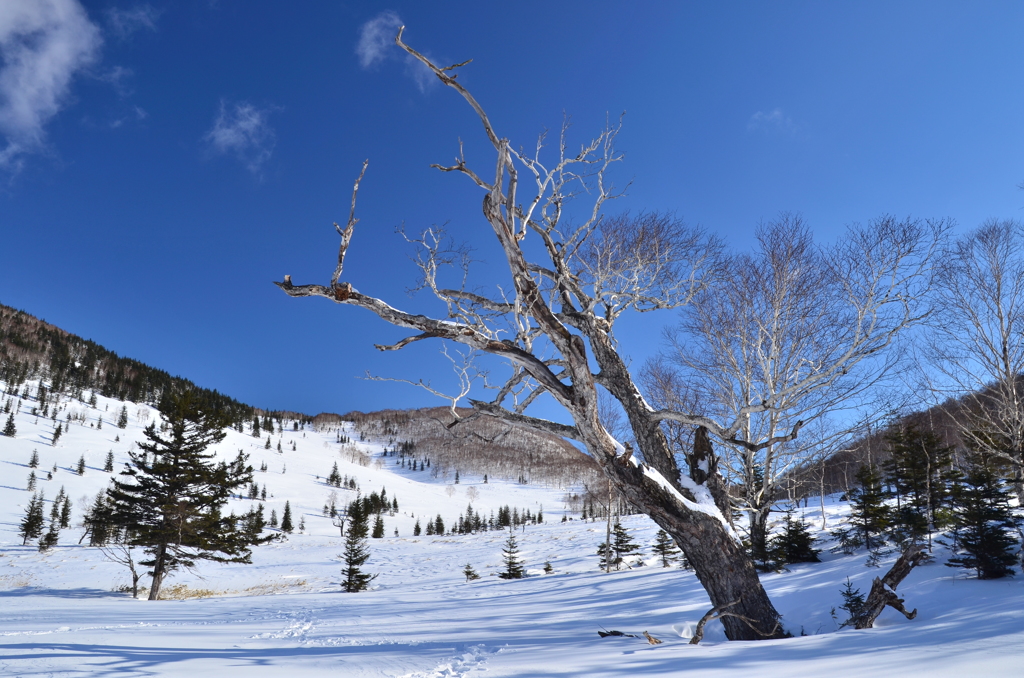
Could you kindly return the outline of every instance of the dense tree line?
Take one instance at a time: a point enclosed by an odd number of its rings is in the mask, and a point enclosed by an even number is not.
[[[889,543],[904,549],[911,543],[931,543],[933,534],[944,532],[953,555],[947,564],[972,570],[982,580],[1012,575],[1016,562],[1017,538],[1022,521],[1012,507],[1007,464],[983,451],[969,451],[956,463],[951,448],[944,445],[934,433],[910,427],[889,432],[890,455],[882,464],[866,463],[856,473],[856,485],[846,494],[852,506],[849,525],[832,530],[840,549],[849,552],[864,547],[876,557]]]
[[[5,383],[8,392],[15,393],[27,380],[39,380],[47,384],[42,400],[51,394],[62,394],[67,397],[84,400],[89,391],[117,400],[157,405],[166,393],[190,391],[208,409],[216,411],[238,429],[251,418],[253,408],[216,391],[197,387],[189,381],[129,358],[122,357],[92,341],[74,335],[21,311],[0,304],[0,382]]]

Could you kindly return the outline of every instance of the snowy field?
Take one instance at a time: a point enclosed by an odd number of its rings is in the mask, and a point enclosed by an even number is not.
[[[338,445],[335,432],[289,431],[272,436],[272,449],[264,449],[265,440],[230,431],[217,450],[228,460],[244,449],[256,469],[255,480],[267,489],[266,511],[281,515],[286,499],[307,528],[283,541],[254,549],[252,566],[201,563],[195,573],[177,572],[165,582],[165,592],[185,599],[148,602],[117,590],[131,581],[125,568],[104,559],[98,549],[79,545],[81,513],[113,475],[100,470],[110,449],[118,471],[154,410],[129,403],[130,422],[124,431],[113,426],[122,403],[99,398],[97,409],[76,401],[64,404],[76,420],[53,448],[49,443],[53,422],[27,414],[34,402],[26,401],[16,418],[17,438],[0,437],[0,676],[418,676],[758,676],[1018,676],[1024,659],[1024,577],[980,582],[942,564],[946,555],[937,548],[935,562],[915,569],[898,590],[919,616],[911,621],[888,609],[871,630],[839,629],[830,611],[841,604],[840,589],[848,576],[864,594],[893,558],[876,568],[865,567],[866,555],[839,556],[823,551],[823,563],[797,566],[762,578],[793,639],[729,644],[715,621],[698,647],[687,644],[694,625],[711,604],[691,572],[661,568],[649,551],[657,528],[642,515],[622,521],[648,553],[647,566],[605,574],[598,571],[597,545],[604,539],[604,524],[562,520],[564,490],[462,476],[459,481],[401,468],[373,442]],[[323,482],[335,461],[342,475],[356,478],[364,494],[383,488],[400,502],[398,514],[385,517],[386,538],[370,540],[372,555],[365,569],[379,575],[368,592],[340,593],[339,532],[321,510],[333,491],[340,507],[356,495]],[[412,538],[413,523],[440,514],[449,526],[475,495],[473,510],[488,514],[504,505],[544,512],[545,522],[517,533],[530,577],[509,582],[498,578],[505,533]],[[62,531],[59,545],[47,554],[22,544],[17,529],[31,494],[26,488],[32,450],[39,451],[39,487],[50,501],[63,485],[74,504],[73,529]],[[652,647],[642,638],[598,638],[601,629],[650,634],[665,642]],[[832,528],[844,517],[845,505],[829,501],[826,518]],[[810,523],[820,528],[822,510],[814,504],[802,510]],[[461,569],[470,562],[483,578],[467,584]],[[249,510],[250,500],[233,501],[237,513]],[[81,477],[74,470],[82,454],[88,467]],[[360,465],[356,448],[371,458]],[[545,560],[553,565],[553,574],[542,572]]]

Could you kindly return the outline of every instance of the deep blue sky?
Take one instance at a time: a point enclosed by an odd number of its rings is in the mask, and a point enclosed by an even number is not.
[[[394,49],[366,68],[355,51],[362,27],[388,10],[402,19],[409,44],[445,63],[474,59],[459,77],[486,107],[499,133],[525,146],[569,112],[579,140],[597,131],[607,116],[626,112],[617,183],[634,182],[617,208],[671,210],[745,248],[757,223],[784,211],[799,211],[824,240],[848,223],[887,214],[953,218],[966,229],[989,217],[1020,218],[1024,199],[1024,4],[990,2],[727,3],[517,2],[276,2],[256,0],[82,0],[0,0],[0,300],[113,349],[258,406],[315,412],[438,404],[415,388],[357,380],[365,373],[447,381],[434,346],[416,345],[400,353],[379,354],[371,345],[404,336],[365,312],[315,299],[290,300],[270,283],[289,272],[297,283],[328,281],[337,249],[332,222],[346,219],[351,185],[364,157],[372,162],[360,193],[359,223],[344,279],[405,309],[431,309],[428,299],[406,295],[416,275],[395,227],[404,221],[410,231],[445,222],[489,264],[501,264],[479,215],[480,193],[461,177],[430,171],[429,163],[451,161],[460,137],[487,172],[493,165],[470,109],[450,90],[417,78]],[[623,327],[619,339],[637,364],[658,348],[658,328],[674,319],[669,313]]]

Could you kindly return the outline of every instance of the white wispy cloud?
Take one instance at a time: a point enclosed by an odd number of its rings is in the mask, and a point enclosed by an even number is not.
[[[398,30],[403,24],[399,17],[394,11],[386,10],[374,18],[364,23],[360,29],[358,42],[355,50],[362,68],[369,68],[385,60],[398,50],[393,41]]]
[[[99,28],[90,21],[79,0],[1,0],[0,5],[0,133],[6,145],[0,149],[0,169],[17,171],[25,154],[37,151],[45,145],[45,124],[55,116],[66,103],[70,83],[75,74],[95,61],[102,43]]]
[[[109,124],[110,129],[117,129],[123,126],[127,122],[131,121],[140,122],[144,120],[148,115],[145,110],[138,106],[134,106],[132,110],[125,116],[112,120]]]
[[[233,155],[253,174],[259,176],[264,165],[270,159],[276,140],[275,133],[268,120],[271,108],[262,109],[245,102],[229,105],[222,100],[213,126],[204,138],[215,152]]]
[[[747,124],[747,130],[751,132],[758,130],[771,130],[789,132],[796,132],[797,126],[790,117],[783,112],[781,108],[776,108],[768,112],[758,111],[752,115]]]
[[[129,82],[134,75],[132,69],[116,65],[101,73],[94,76],[99,80],[112,86],[119,96],[123,98],[128,96],[132,93]]]
[[[106,13],[107,23],[111,33],[122,39],[126,39],[139,30],[156,30],[156,24],[162,11],[156,9],[146,2],[129,9],[109,8]]]
[[[437,82],[433,73],[422,63],[410,55],[404,53],[393,43],[398,30],[403,24],[399,16],[393,10],[385,10],[361,26],[355,52],[363,69],[370,69],[388,60],[401,60],[404,64],[406,73],[414,82],[420,91],[424,92]]]

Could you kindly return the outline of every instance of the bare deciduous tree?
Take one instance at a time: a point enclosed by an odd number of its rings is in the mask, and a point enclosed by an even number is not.
[[[764,557],[770,510],[780,496],[780,486],[794,470],[832,450],[836,442],[849,436],[861,423],[849,413],[880,395],[873,388],[892,370],[899,353],[892,350],[896,335],[923,318],[930,256],[948,226],[884,218],[852,227],[831,247],[815,245],[811,232],[799,216],[784,215],[758,228],[756,253],[729,257],[716,281],[699,291],[681,313],[681,324],[669,334],[670,348],[659,361],[645,369],[645,383],[656,401],[677,406],[684,404],[718,424],[707,427],[726,443],[716,465],[727,482],[743,492],[732,497],[734,506],[747,514],[754,557]],[[835,424],[845,414],[845,423]]]
[[[917,280],[903,269],[879,268],[876,261],[843,256],[836,269],[851,306],[861,319],[858,338],[827,365],[799,365],[803,379],[766,399],[740,407],[736,420],[724,423],[694,411],[653,407],[642,395],[612,332],[623,313],[681,308],[706,289],[717,275],[721,246],[714,238],[669,216],[653,214],[604,218],[604,203],[617,195],[607,171],[620,157],[613,148],[618,128],[610,125],[594,140],[571,151],[564,126],[552,162],[542,159],[543,137],[532,151],[518,150],[497,134],[482,106],[454,76],[459,64],[442,69],[403,42],[401,29],[395,42],[465,100],[477,114],[495,158],[493,174],[471,168],[460,153],[454,164],[435,168],[465,176],[483,192],[482,214],[501,248],[508,273],[493,296],[467,288],[464,274],[455,289],[441,284],[442,264],[460,262],[455,249],[430,233],[419,241],[424,284],[442,303],[444,313],[434,317],[402,311],[340,279],[355,226],[355,198],[367,165],[356,181],[348,223],[336,227],[341,238],[337,265],[327,285],[294,285],[289,275],[277,285],[291,297],[314,296],[369,310],[390,323],[414,331],[408,338],[380,350],[395,350],[424,339],[444,339],[507,361],[510,371],[491,401],[472,400],[473,417],[487,416],[522,424],[576,441],[586,449],[621,496],[645,512],[680,545],[715,607],[728,605],[731,613],[721,619],[730,640],[783,637],[780,618],[760,583],[756,571],[719,507],[723,499],[709,444],[701,446],[686,459],[687,472],[683,474],[662,424],[669,421],[699,427],[720,439],[757,450],[796,439],[799,424],[766,440],[748,441],[742,438],[745,417],[779,408],[795,392],[812,390],[837,381],[857,360],[888,345],[894,332],[890,308],[903,308],[911,318],[914,305],[905,292]],[[920,254],[911,223],[886,222],[891,228],[855,231],[845,246],[863,255],[905,261]],[[620,443],[602,424],[598,388],[607,391],[620,407],[634,445]],[[550,396],[570,415],[571,425],[531,416],[526,410],[542,393]],[[891,293],[885,299],[862,288],[883,282]],[[896,275],[896,280],[879,280],[883,274]]]
[[[1013,468],[1015,493],[1024,501],[1024,316],[1024,226],[1017,222],[991,220],[955,241],[944,254],[938,271],[936,309],[927,344],[929,361],[945,378],[934,386],[947,402],[947,411],[957,424],[961,439],[970,447],[998,458]],[[946,400],[952,396],[961,398],[956,402]]]

